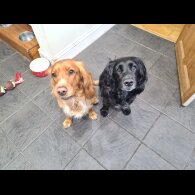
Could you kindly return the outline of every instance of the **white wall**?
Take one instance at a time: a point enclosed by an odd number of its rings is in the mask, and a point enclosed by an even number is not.
[[[43,27],[48,39],[48,44],[53,46],[52,47],[51,49],[52,55],[54,55],[58,53],[65,48],[63,47],[66,46],[67,46],[74,42],[76,38],[77,39],[81,37],[81,36],[95,26],[94,24],[89,24],[85,25],[79,24],[70,24],[62,25],[56,24],[52,25],[48,24],[44,24]],[[63,39],[63,43],[62,45],[62,41]]]
[[[113,26],[111,23],[111,25],[97,24],[31,24],[32,27],[40,47],[39,52],[42,57],[45,57],[51,61],[53,61],[64,58],[72,58],[75,56],[88,46]]]

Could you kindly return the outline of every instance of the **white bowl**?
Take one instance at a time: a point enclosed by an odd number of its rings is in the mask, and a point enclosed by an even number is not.
[[[30,68],[33,74],[38,77],[43,77],[47,76],[47,70],[50,66],[50,61],[44,58],[38,58],[34,59],[32,62],[31,60],[30,67]]]

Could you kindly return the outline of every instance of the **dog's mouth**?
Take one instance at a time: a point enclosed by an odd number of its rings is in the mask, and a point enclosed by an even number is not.
[[[134,90],[136,88],[129,88],[131,89],[124,88],[126,89],[123,88],[120,90],[129,92]]]
[[[75,96],[71,96],[65,97],[66,96],[61,96],[61,99],[64,100],[68,100],[74,97]]]

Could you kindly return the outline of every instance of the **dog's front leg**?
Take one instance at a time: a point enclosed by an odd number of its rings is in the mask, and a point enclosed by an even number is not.
[[[72,117],[68,117],[64,120],[63,124],[64,128],[67,128],[71,126],[72,122]]]
[[[96,120],[97,119],[97,115],[95,111],[94,112],[92,108],[91,108],[88,113],[89,118],[92,120]]]
[[[104,98],[103,101],[103,106],[100,110],[101,115],[104,117],[106,117],[107,116],[109,111],[110,103],[108,99]]]
[[[124,115],[129,115],[131,112],[130,106],[127,102],[123,102],[121,105],[121,109]]]

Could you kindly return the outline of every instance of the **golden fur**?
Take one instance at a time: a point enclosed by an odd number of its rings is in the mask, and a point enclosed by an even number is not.
[[[96,91],[94,85],[98,85],[98,81],[93,81],[91,74],[86,71],[82,62],[77,61],[67,59],[69,60],[62,60],[57,62],[49,68],[48,72],[51,76],[51,83],[52,93],[55,97],[60,108],[62,108],[67,117],[63,124],[65,128],[69,127],[72,123],[72,119],[73,117],[77,118],[81,118],[88,113],[89,118],[93,120],[97,119],[97,114],[92,110],[93,104],[99,103],[96,95]],[[64,99],[56,92],[59,87],[66,87],[67,91]],[[70,70],[74,72],[73,75],[69,73]]]

